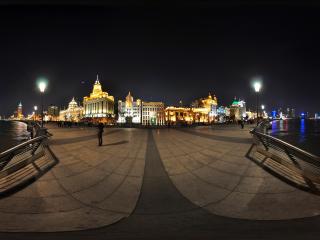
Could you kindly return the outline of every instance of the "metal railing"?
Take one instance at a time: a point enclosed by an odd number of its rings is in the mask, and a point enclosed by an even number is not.
[[[32,139],[22,143],[5,151],[0,154],[0,179],[7,176],[16,171],[32,163],[37,159],[41,157],[45,154],[45,148],[47,145],[48,134],[45,134]]]
[[[275,137],[266,134],[266,130],[270,123],[268,122],[261,122],[256,128],[251,131],[254,140],[254,144],[257,148],[257,151],[267,157],[269,157],[276,161],[280,164],[301,175],[301,176],[310,180],[313,182],[320,183],[320,157],[301,149]]]

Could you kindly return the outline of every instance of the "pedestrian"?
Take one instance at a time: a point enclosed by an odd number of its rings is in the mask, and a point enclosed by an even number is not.
[[[102,146],[103,138],[102,140],[102,135],[104,131],[103,128],[104,130],[104,124],[103,123],[99,123],[98,126],[98,138],[99,146]]]
[[[34,133],[32,132],[34,132],[33,125],[30,123],[29,122],[27,126],[27,130],[30,134],[30,139],[34,139],[33,138]]]
[[[242,119],[240,120],[241,128],[242,130],[244,127],[244,120]]]

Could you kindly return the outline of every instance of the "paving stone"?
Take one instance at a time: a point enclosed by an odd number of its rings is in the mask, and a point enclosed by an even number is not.
[[[183,174],[171,176],[171,179],[176,186],[179,190],[186,198],[190,199],[190,201],[199,206],[203,206],[208,204],[222,200],[222,199],[231,192],[226,189],[219,188],[204,182],[189,173],[185,173],[187,174]]]
[[[127,177],[117,190],[110,197],[106,199],[102,202],[98,204],[99,206],[100,207],[108,210],[112,210],[118,212],[124,212],[128,214],[129,214],[133,211],[139,196],[141,188],[142,182],[142,178],[138,177]]]
[[[34,232],[44,232],[67,231],[71,231],[88,229],[100,227],[112,224],[120,220],[127,215],[105,211],[101,211],[89,208],[81,208],[73,211],[63,212],[48,213],[36,214],[9,214],[1,213],[0,224],[2,231],[15,232],[27,231]],[[10,224],[15,221],[15,224]]]
[[[234,189],[239,183],[241,177],[233,174],[231,174],[224,172],[218,171],[212,168],[206,166],[204,167],[193,171],[193,175],[194,174],[204,181],[208,183],[210,183],[221,188],[226,189],[230,191]]]
[[[91,187],[83,190],[81,190],[72,194],[75,198],[89,205],[95,206],[112,195],[123,182],[126,177],[121,175],[113,174],[110,175],[105,177],[102,181]]]

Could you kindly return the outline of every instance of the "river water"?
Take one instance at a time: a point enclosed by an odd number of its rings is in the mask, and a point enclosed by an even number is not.
[[[0,152],[2,152],[7,149],[16,145],[28,139],[29,134],[27,131],[27,125],[24,123],[16,121],[0,121]]]
[[[316,155],[320,156],[320,120],[304,119],[293,119],[289,120],[272,121],[272,130],[269,130],[269,134],[276,137],[281,139],[304,150],[308,151]]]

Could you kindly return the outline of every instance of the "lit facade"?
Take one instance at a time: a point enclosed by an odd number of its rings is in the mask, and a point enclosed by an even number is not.
[[[197,123],[210,123],[215,121],[217,114],[217,109],[218,101],[216,97],[217,96],[213,96],[209,93],[208,97],[197,100],[192,103],[192,109],[194,113],[194,121]]]
[[[118,123],[129,123],[140,124],[141,122],[141,108],[142,106],[141,101],[142,100],[138,99],[135,101],[134,101],[132,96],[130,92],[129,92],[124,102],[120,100],[118,102]]]
[[[236,120],[240,120],[246,117],[247,116],[246,111],[246,104],[244,100],[238,100],[235,98],[230,107],[230,118]]]
[[[18,105],[17,109],[14,113],[14,114],[11,118],[13,119],[20,120],[24,119],[24,117],[22,109],[22,105],[21,101]]]
[[[217,116],[218,122],[222,123],[228,121],[230,116],[230,108],[222,106],[220,106],[217,110]]]
[[[61,121],[65,121],[78,122],[82,119],[83,115],[83,107],[79,106],[77,102],[76,102],[74,98],[72,98],[72,99],[69,103],[68,108],[64,110],[61,110],[59,114],[59,120]]]
[[[183,124],[192,124],[194,119],[194,114],[191,108],[177,107],[170,106],[165,109],[165,118],[166,122],[170,125]]]
[[[165,118],[164,103],[162,102],[142,102],[142,125],[149,126],[158,126],[165,125]]]
[[[48,108],[47,115],[49,119],[49,121],[55,121],[59,120],[59,110],[58,106],[50,105]]]
[[[295,118],[296,117],[295,114],[295,110],[293,107],[292,109],[288,108],[286,109],[286,113],[285,117],[288,118]]]
[[[114,114],[114,97],[110,95],[106,92],[102,91],[102,87],[99,80],[98,76],[97,74],[97,78],[94,84],[93,89],[89,96],[84,97],[83,101],[84,113],[84,117],[88,119],[93,121],[104,122],[113,122]]]

